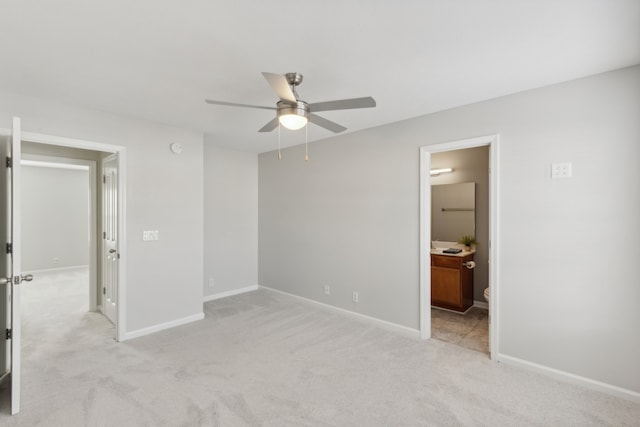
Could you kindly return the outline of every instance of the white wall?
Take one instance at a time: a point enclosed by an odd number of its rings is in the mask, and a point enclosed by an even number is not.
[[[22,206],[21,210],[22,242],[22,270],[27,271],[89,265],[89,170],[67,169],[33,166],[22,166]]]
[[[204,154],[204,206],[205,212],[204,235],[204,273],[203,294],[205,298],[252,286],[256,286],[258,282],[257,262],[258,250],[258,193],[257,154],[218,148],[213,147],[214,141],[209,141],[205,137]]]
[[[640,167],[640,66],[538,89],[338,137],[310,145],[310,163],[301,162],[303,146],[287,149],[281,162],[270,152],[259,156],[259,283],[264,285],[413,328],[419,328],[419,147],[496,133],[500,135],[499,171],[499,259],[499,354],[581,376],[638,393],[640,389],[640,289],[635,258],[640,237]],[[573,179],[550,180],[552,162],[573,163]],[[351,290],[360,291],[360,303],[351,303]],[[324,297],[321,286],[332,285],[332,294]]]
[[[0,96],[0,128],[11,128],[11,116],[21,116],[23,131],[92,141],[126,147],[126,257],[126,332],[130,333],[161,325],[202,316],[203,187],[202,134],[91,110],[73,107],[46,100],[2,92]],[[142,241],[142,230],[159,230],[160,241]],[[181,155],[172,154],[168,148],[171,142],[179,142],[185,148]]]

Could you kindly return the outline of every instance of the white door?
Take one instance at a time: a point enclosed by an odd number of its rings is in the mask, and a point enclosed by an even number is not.
[[[6,255],[0,264],[0,283],[4,288],[1,293],[3,306],[2,325],[4,329],[0,330],[3,334],[1,351],[5,369],[11,382],[11,414],[17,414],[20,410],[20,287],[22,282],[32,280],[31,275],[25,275],[21,274],[20,243],[20,233],[21,229],[20,218],[20,161],[21,153],[20,118],[13,118],[13,130],[10,140],[4,140],[2,149],[4,168],[1,182],[3,202],[6,207],[2,216],[2,246]]]
[[[102,168],[103,176],[103,185],[102,192],[103,196],[102,217],[103,238],[102,253],[102,310],[104,314],[112,323],[116,324],[118,294],[117,296],[118,262],[119,258],[118,249],[118,180],[117,155],[111,155],[104,159]]]

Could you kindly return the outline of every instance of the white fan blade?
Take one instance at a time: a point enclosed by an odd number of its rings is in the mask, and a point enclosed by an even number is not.
[[[273,110],[277,110],[277,108],[275,107],[260,106],[247,104],[235,103],[230,102],[205,99],[205,102],[210,104],[217,105],[229,106],[238,107],[243,107],[261,109]]]
[[[309,121],[334,133],[339,133],[347,129],[347,128],[340,125],[334,122],[314,114],[310,114],[310,118]]]
[[[258,132],[270,132],[274,130],[278,125],[278,119],[277,117],[270,121],[260,129],[259,128]]]
[[[262,74],[281,100],[296,104],[297,100],[285,76],[277,74],[265,72],[262,72]]]
[[[355,109],[362,108],[372,108],[376,106],[376,101],[371,97],[364,97],[360,98],[355,98],[321,102],[309,104],[309,108],[311,112],[315,112],[335,110]]]

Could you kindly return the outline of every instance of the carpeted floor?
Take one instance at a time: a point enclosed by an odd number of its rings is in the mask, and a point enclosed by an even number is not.
[[[51,313],[57,305],[47,299],[25,319],[22,412],[15,416],[8,416],[8,397],[5,389],[0,399],[0,426],[9,426],[458,426],[638,426],[640,405],[490,361],[485,354],[433,339],[422,343],[272,291],[261,290],[206,303],[205,320],[122,343],[113,342],[113,326],[101,315],[74,309],[57,316]],[[67,309],[83,302],[66,299]]]

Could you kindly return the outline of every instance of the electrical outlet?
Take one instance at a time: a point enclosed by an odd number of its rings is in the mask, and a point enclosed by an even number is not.
[[[358,303],[359,299],[359,297],[358,292],[354,291],[352,294],[352,300],[354,303]]]
[[[210,277],[208,281],[208,286],[211,288],[215,287],[214,286],[214,278],[212,277]]]
[[[52,262],[54,264],[59,264],[60,262],[60,258],[58,257],[53,257]]]
[[[562,178],[570,178],[572,175],[572,164],[567,162],[568,163],[555,163],[551,165],[551,179]]]
[[[330,286],[324,286],[324,295],[330,295]]]

